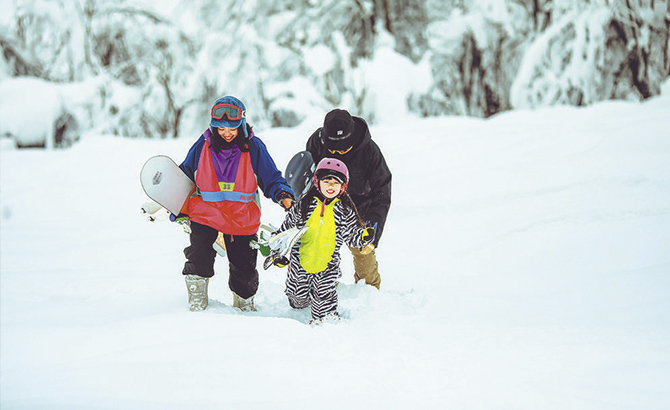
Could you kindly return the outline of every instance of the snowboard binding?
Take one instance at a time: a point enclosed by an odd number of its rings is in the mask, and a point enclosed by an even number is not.
[[[273,265],[281,267],[286,267],[289,263],[289,254],[292,247],[299,241],[302,235],[310,228],[306,226],[301,228],[294,227],[282,232],[276,233],[278,231],[274,227],[266,225],[261,225],[261,231],[258,241],[252,243],[252,245],[261,251],[266,258],[262,266],[266,270]]]

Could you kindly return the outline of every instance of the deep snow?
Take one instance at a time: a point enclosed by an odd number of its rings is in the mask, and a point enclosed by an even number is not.
[[[217,274],[210,284],[210,306],[205,312],[188,312],[182,270],[187,237],[176,224],[146,222],[138,210],[145,198],[137,179],[142,164],[150,155],[165,154],[180,162],[197,135],[176,141],[138,141],[90,134],[68,151],[14,150],[4,142],[1,153],[1,259],[0,408],[7,409],[144,409],[243,408],[247,409],[330,408],[574,409],[669,409],[667,383],[670,378],[670,115],[670,96],[666,87],[664,96],[642,103],[610,102],[587,108],[562,107],[502,114],[491,119],[437,118],[372,127],[373,137],[381,147],[394,174],[392,207],[379,251],[383,290],[353,283],[351,257],[345,253],[339,299],[343,322],[310,327],[308,311],[291,311],[283,293],[284,269],[261,270],[257,313],[242,313],[232,308],[225,260],[217,260]],[[293,153],[301,149],[318,122],[311,121],[296,129],[256,129],[282,169]],[[284,215],[279,206],[265,201],[263,221],[279,225]]]

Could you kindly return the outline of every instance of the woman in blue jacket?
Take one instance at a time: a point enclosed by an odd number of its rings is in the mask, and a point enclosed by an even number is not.
[[[190,311],[203,310],[208,306],[208,279],[214,275],[214,263],[216,252],[212,247],[220,231],[223,235],[229,263],[229,286],[233,294],[233,306],[246,311],[255,310],[253,299],[258,289],[257,250],[249,245],[252,240],[256,240],[261,216],[258,188],[262,190],[264,195],[288,210],[292,205],[294,194],[269,154],[265,145],[254,133],[246,121],[246,108],[240,100],[231,96],[219,98],[212,107],[210,126],[192,146],[180,167],[196,184],[197,188],[181,211],[189,217],[191,227],[190,244],[184,251],[187,260],[183,270],[188,291]]]

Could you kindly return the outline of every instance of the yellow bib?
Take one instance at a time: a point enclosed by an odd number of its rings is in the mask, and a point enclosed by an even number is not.
[[[329,204],[324,206],[322,202],[316,197],[317,205],[305,224],[310,227],[301,238],[300,253],[300,263],[307,273],[318,273],[324,271],[331,260],[336,246],[336,227],[334,215],[334,204],[340,199],[335,199]]]

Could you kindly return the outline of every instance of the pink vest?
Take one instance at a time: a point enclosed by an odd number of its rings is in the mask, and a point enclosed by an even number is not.
[[[238,235],[252,235],[257,233],[260,223],[261,212],[259,206],[253,200],[257,190],[257,182],[253,169],[249,152],[242,152],[239,162],[234,182],[220,182],[212,162],[209,141],[204,142],[196,174],[195,182],[200,190],[202,196],[194,196],[190,198],[186,212],[194,222],[210,226],[225,234]]]

